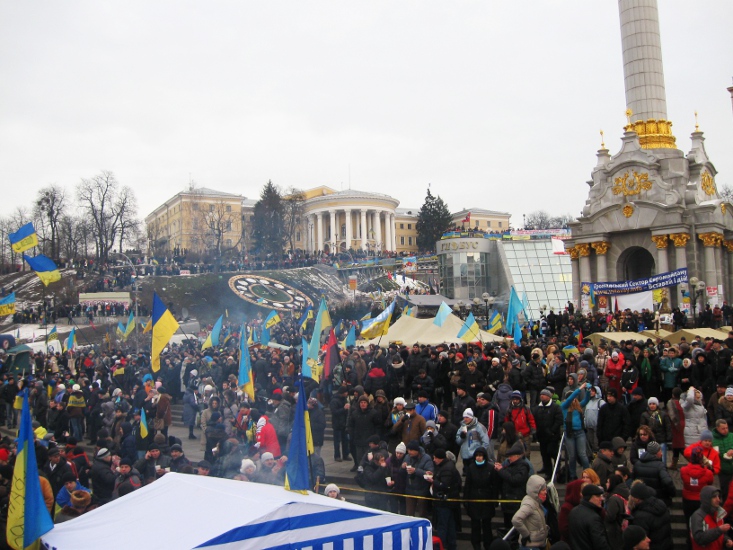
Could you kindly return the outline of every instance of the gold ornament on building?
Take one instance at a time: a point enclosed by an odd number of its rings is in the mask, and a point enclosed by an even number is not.
[[[655,244],[658,250],[659,249],[663,249],[667,248],[668,240],[667,235],[654,235],[650,238]]]
[[[634,211],[634,207],[630,204],[627,204],[623,207],[622,211],[623,215],[628,218],[632,215]]]
[[[570,254],[571,260],[578,260],[579,256],[578,250],[575,246],[567,249],[567,252]]]
[[[694,111],[695,123],[695,132],[699,132],[698,113],[697,111]]]
[[[612,190],[614,195],[622,194],[625,196],[639,195],[643,190],[650,190],[652,187],[652,183],[648,178],[648,173],[639,173],[635,171],[632,171],[632,179],[631,181],[628,171],[622,176],[615,178]]]
[[[588,243],[580,243],[575,246],[577,247],[579,256],[583,257],[587,257],[590,256],[590,244]]]
[[[726,203],[721,203],[720,208],[721,206],[721,212],[722,214],[726,214],[726,212],[727,208]]]
[[[703,242],[704,247],[716,247],[721,245],[724,239],[722,234],[714,232],[710,232],[706,233],[702,233],[698,235],[699,239]]]
[[[690,238],[690,235],[685,233],[680,233],[676,234],[672,234],[668,236],[673,242],[675,247],[680,248],[685,247]]]
[[[676,139],[672,133],[672,122],[660,119],[649,119],[645,121],[639,120],[632,123],[630,119],[632,113],[628,108],[626,112],[628,124],[623,129],[628,132],[632,131],[638,134],[641,147],[644,149],[669,148],[676,149]]]
[[[705,170],[701,176],[701,185],[702,189],[706,194],[710,196],[715,195],[717,191],[715,183],[709,171]]]
[[[608,251],[610,247],[610,243],[603,241],[591,243],[592,248],[594,249],[597,255],[605,255]]]
[[[722,242],[726,248],[727,251],[729,252],[733,252],[733,241],[729,240],[726,240]]]

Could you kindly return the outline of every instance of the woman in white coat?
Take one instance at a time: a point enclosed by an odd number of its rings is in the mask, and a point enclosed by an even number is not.
[[[532,475],[529,479],[526,486],[526,495],[523,499],[519,509],[512,518],[512,524],[520,536],[520,548],[545,548],[550,529],[547,524],[544,504],[547,498],[547,487],[545,479],[538,475]]]
[[[686,392],[681,394],[680,399],[681,405],[684,411],[685,422],[684,435],[685,445],[688,446],[698,442],[703,431],[708,429],[707,420],[707,412],[702,403],[702,392],[692,385]]]

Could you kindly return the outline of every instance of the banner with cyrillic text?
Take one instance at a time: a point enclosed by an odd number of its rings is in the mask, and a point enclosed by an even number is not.
[[[627,294],[649,291],[688,282],[688,271],[686,267],[672,271],[663,273],[646,278],[626,281],[604,282],[581,282],[582,294],[590,294],[592,289],[594,295],[604,295],[609,296]]]

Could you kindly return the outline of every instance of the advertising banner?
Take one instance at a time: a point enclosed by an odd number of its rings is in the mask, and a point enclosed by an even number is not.
[[[647,278],[627,281],[605,282],[581,282],[582,294],[606,295],[610,296],[628,294],[650,291],[679,284],[688,282],[688,273],[687,268],[683,268],[673,271],[659,274]]]

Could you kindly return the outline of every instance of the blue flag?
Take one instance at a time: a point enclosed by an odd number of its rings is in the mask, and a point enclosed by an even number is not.
[[[312,488],[310,477],[308,456],[314,454],[314,448],[307,405],[308,396],[305,391],[301,376],[296,383],[298,390],[298,396],[291,436],[291,440],[286,468],[285,486],[286,490],[296,491],[305,493]]]
[[[437,326],[441,327],[447,318],[451,315],[452,311],[450,307],[444,302],[442,302],[436,315],[434,319],[433,324],[437,325]]]
[[[514,287],[512,285],[506,319],[506,331],[511,334],[514,334],[514,329],[515,323],[518,323],[518,319],[519,313],[523,311],[522,303]]]
[[[247,340],[246,326],[243,322],[240,335],[240,358],[238,378],[238,385],[248,396],[252,404],[255,400],[255,395],[253,371],[251,361]]]

